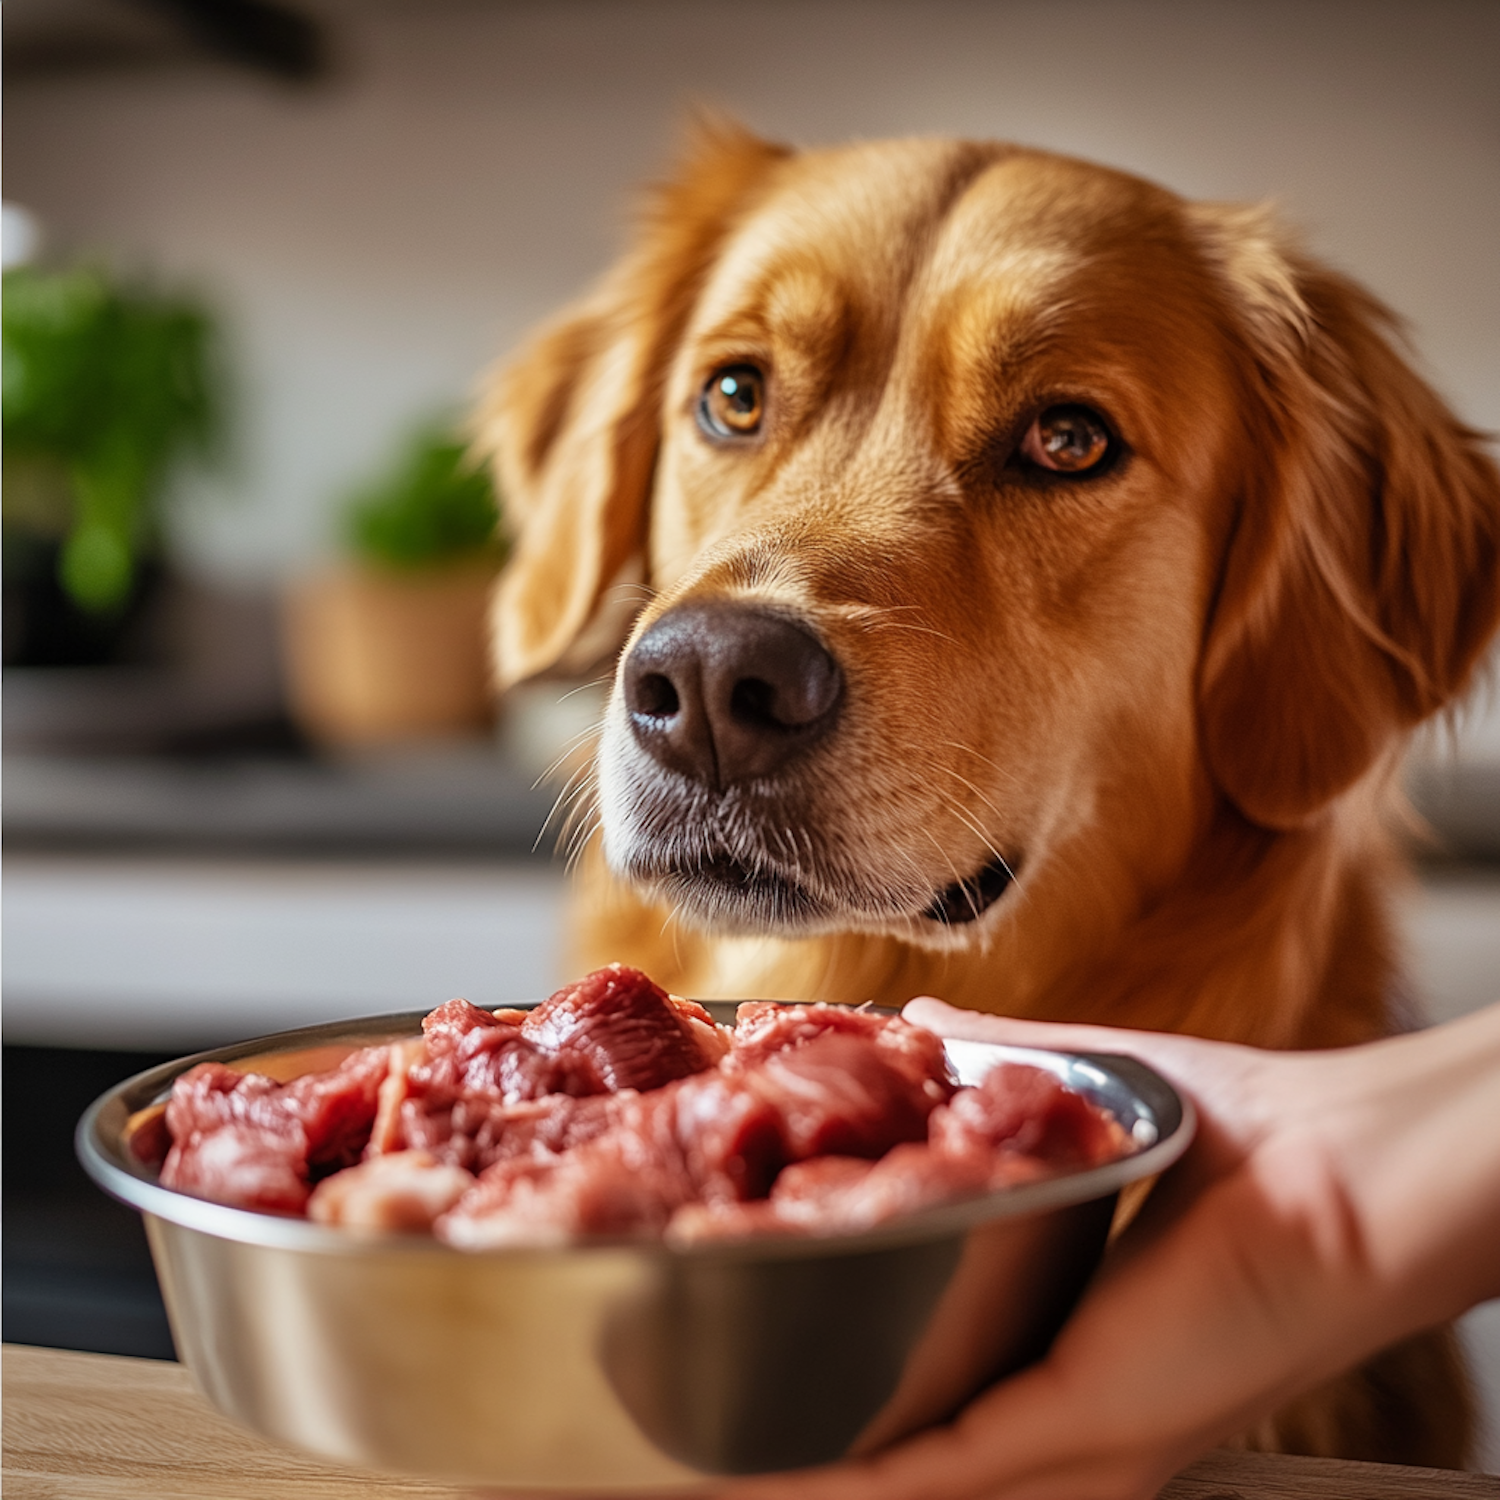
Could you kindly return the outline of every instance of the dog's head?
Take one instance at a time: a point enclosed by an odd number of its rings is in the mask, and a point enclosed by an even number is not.
[[[1289,250],[1263,213],[1192,204],[1122,173],[1028,150],[926,139],[795,155],[734,131],[717,131],[657,196],[633,250],[591,297],[547,331],[497,381],[480,416],[519,536],[496,606],[497,660],[507,682],[600,651],[623,579],[644,578],[650,594],[624,641],[600,753],[599,789],[608,862],[706,923],[737,930],[876,929],[924,942],[967,942],[1004,920],[1006,886],[1056,868],[1126,871],[1137,889],[1165,878],[1224,804],[1273,829],[1304,825],[1390,757],[1403,732],[1462,689],[1500,610],[1500,483],[1475,441],[1391,349],[1384,311],[1356,287]]]

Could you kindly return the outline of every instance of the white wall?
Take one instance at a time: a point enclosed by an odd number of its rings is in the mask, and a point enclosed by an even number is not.
[[[1114,162],[1201,197],[1279,198],[1319,250],[1363,278],[1408,316],[1437,380],[1471,421],[1500,428],[1500,135],[1497,118],[1500,7],[1485,0],[1241,0],[1016,0],[1012,3],[791,0],[732,6],[681,0],[448,3],[443,0],[322,0],[346,62],[339,82],[303,95],[225,71],[164,71],[12,85],[6,93],[6,195],[38,211],[56,246],[104,248],[197,278],[231,314],[245,402],[239,469],[183,510],[181,544],[208,571],[249,580],[277,577],[327,544],[330,505],[419,412],[463,397],[481,366],[601,267],[619,242],[630,186],[661,166],[687,100],[719,102],[767,133],[807,143],[905,132],[948,132],[1019,139]]]

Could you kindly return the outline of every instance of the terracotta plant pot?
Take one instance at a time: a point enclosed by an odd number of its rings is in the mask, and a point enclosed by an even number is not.
[[[344,747],[475,734],[484,731],[494,716],[487,655],[486,612],[496,570],[490,565],[467,564],[402,573],[349,563],[301,578],[285,593],[284,631],[289,695],[293,714],[304,730],[319,743]]]

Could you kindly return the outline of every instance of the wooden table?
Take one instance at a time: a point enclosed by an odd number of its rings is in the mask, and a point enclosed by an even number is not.
[[[3,1350],[3,1483],[6,1500],[285,1500],[294,1494],[298,1500],[478,1500],[479,1492],[438,1483],[358,1471],[307,1458],[253,1436],[211,1408],[179,1364],[8,1345]],[[1194,1464],[1164,1489],[1159,1500],[1463,1500],[1500,1496],[1500,1477],[1483,1475],[1218,1451]]]

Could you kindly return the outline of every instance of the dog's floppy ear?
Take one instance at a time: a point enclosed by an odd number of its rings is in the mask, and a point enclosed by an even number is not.
[[[1479,443],[1393,348],[1394,319],[1376,300],[1349,281],[1282,248],[1266,215],[1202,205],[1193,211],[1211,260],[1229,287],[1246,354],[1247,473],[1202,657],[1199,704],[1206,753],[1217,782],[1250,820],[1279,829],[1302,824],[1395,748],[1402,733],[1462,692],[1500,615],[1500,476]]]
[[[496,676],[502,688],[558,664],[586,666],[569,655],[598,657],[611,643],[586,640],[605,593],[644,548],[647,503],[658,444],[663,379],[708,269],[727,233],[786,150],[724,123],[703,123],[675,178],[652,194],[633,247],[590,294],[537,335],[518,357],[492,379],[476,415],[477,448],[494,460],[516,549],[498,588],[493,619]]]

